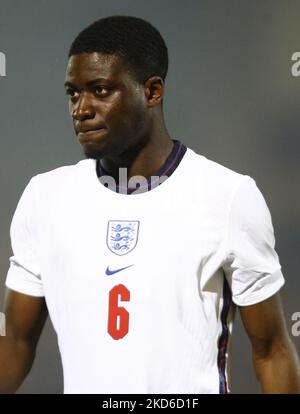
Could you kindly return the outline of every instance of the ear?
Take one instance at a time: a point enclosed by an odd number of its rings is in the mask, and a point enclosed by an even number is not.
[[[160,104],[162,100],[164,93],[164,81],[158,76],[153,76],[146,81],[144,85],[144,90],[146,98],[148,103],[148,107],[154,107]]]

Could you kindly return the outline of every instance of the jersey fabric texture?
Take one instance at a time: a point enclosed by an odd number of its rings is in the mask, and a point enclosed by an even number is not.
[[[19,292],[38,297],[44,296],[57,337],[62,360],[64,377],[64,393],[146,393],[227,393],[230,388],[229,368],[231,355],[230,346],[235,305],[244,306],[261,302],[276,293],[284,283],[278,256],[275,250],[275,241],[271,215],[263,196],[252,178],[233,171],[187,148],[178,165],[167,180],[149,191],[136,194],[123,194],[115,192],[101,184],[97,175],[95,159],[82,160],[75,165],[63,167],[32,177],[18,204],[11,226],[11,237],[13,252],[6,281],[8,287]]]

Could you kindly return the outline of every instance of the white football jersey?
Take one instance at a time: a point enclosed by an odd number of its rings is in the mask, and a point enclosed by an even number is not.
[[[263,196],[251,177],[237,173],[196,153],[188,148],[179,165],[169,178],[151,191],[131,195],[116,193],[100,183],[96,173],[96,162],[90,159],[81,161],[74,165],[59,168],[32,178],[19,201],[11,226],[11,237],[13,250],[6,282],[8,288],[33,296],[45,296],[51,320],[56,331],[63,365],[65,393],[146,393],[226,393],[229,389],[228,369],[234,305],[245,306],[263,301],[278,291],[284,282],[277,253],[274,249],[275,242],[271,216]]]

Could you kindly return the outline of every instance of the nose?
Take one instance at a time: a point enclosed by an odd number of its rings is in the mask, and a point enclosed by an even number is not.
[[[95,116],[95,111],[88,97],[83,94],[74,105],[72,112],[72,116],[74,120],[83,121],[87,119],[93,119]]]

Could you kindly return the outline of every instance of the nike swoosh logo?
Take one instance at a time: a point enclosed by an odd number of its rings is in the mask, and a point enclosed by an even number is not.
[[[106,275],[112,275],[119,272],[132,266],[134,265],[130,265],[119,269],[113,270],[109,270],[109,267],[107,267],[106,272],[105,270]]]

